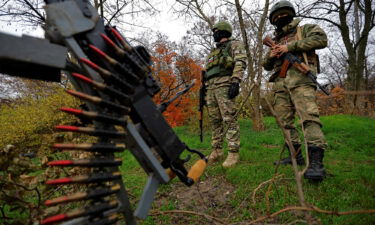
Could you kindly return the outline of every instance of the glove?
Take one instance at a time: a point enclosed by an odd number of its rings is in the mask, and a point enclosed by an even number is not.
[[[228,95],[229,99],[232,99],[236,97],[239,93],[239,84],[238,82],[235,82],[231,83],[231,84],[229,88]]]

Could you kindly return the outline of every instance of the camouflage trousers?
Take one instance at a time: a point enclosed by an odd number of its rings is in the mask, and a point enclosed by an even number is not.
[[[226,86],[213,89],[208,89],[206,97],[209,118],[212,128],[212,146],[213,150],[221,150],[223,147],[224,136],[224,132],[228,129],[226,134],[226,138],[228,142],[228,147],[229,151],[234,152],[238,152],[240,147],[240,137],[239,126],[237,121],[234,117],[237,111],[236,106],[235,99],[228,99],[228,93],[229,87]]]
[[[315,87],[307,85],[305,86],[301,86],[288,90],[286,89],[278,91],[274,93],[274,98],[273,105],[276,112],[282,123],[284,128],[289,132],[293,144],[300,144],[300,140],[298,132],[294,124],[296,113],[299,118],[301,125],[303,125],[305,132],[305,138],[308,145],[313,145],[325,149],[327,144],[323,133],[321,129],[322,125],[319,116],[319,112],[316,100],[315,92]]]

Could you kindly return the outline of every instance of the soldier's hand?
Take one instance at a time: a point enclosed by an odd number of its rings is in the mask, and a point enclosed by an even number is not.
[[[236,97],[239,93],[239,84],[238,82],[235,82],[231,83],[231,84],[229,88],[228,95],[229,99],[232,99]]]
[[[279,53],[278,52],[275,48],[272,48],[270,54],[270,58],[278,57]]]
[[[287,45],[278,45],[276,46],[275,46],[273,50],[277,53],[279,54],[279,56],[283,55],[283,54],[288,52],[288,48]]]

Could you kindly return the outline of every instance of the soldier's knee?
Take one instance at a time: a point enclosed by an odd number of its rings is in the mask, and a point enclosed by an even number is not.
[[[308,128],[316,128],[320,129],[322,126],[321,122],[320,121],[319,117],[314,118],[313,116],[312,119],[308,120],[304,120],[303,123],[303,125],[305,129]]]

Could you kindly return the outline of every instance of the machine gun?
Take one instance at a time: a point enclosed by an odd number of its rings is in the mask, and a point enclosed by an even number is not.
[[[291,53],[288,52],[279,57],[281,57],[284,60],[282,66],[281,65],[281,70],[278,75],[280,77],[285,79],[287,71],[291,65],[292,66],[294,67],[303,74],[304,74],[310,78],[326,95],[329,95],[329,92],[322,86],[318,83],[316,75],[312,72],[308,65],[307,65],[300,60],[301,59]],[[263,44],[271,48],[275,46],[277,44],[268,36],[266,36],[263,41]]]
[[[53,147],[59,150],[76,150],[93,152],[94,157],[86,159],[51,161],[48,166],[69,167],[74,166],[91,168],[91,173],[85,175],[48,180],[46,185],[60,185],[81,184],[87,186],[87,191],[75,193],[71,195],[48,200],[44,203],[49,206],[65,203],[86,200],[85,207],[42,219],[41,224],[61,223],[65,225],[80,224],[112,224],[119,220],[119,215],[123,214],[127,224],[136,224],[135,218],[146,218],[159,185],[167,183],[176,176],[185,184],[189,186],[197,182],[206,167],[207,159],[203,154],[186,146],[178,137],[168,124],[161,113],[168,102],[158,107],[151,99],[160,89],[151,72],[151,57],[143,46],[132,47],[114,26],[105,25],[95,9],[87,0],[45,0],[46,19],[45,30],[46,40],[27,36],[17,37],[0,33],[0,73],[54,82],[60,81],[62,71],[67,75],[76,90],[67,90],[67,93],[84,101],[88,109],[61,108],[62,111],[87,120],[90,124],[81,127],[65,125],[56,126],[57,131],[68,132],[76,132],[98,137],[97,143],[56,143]],[[114,153],[126,150],[130,151],[148,175],[148,180],[137,208],[133,213],[118,166],[122,163],[121,159],[115,158]],[[185,165],[189,158],[181,160],[181,154],[186,150],[201,157],[188,172]]]

